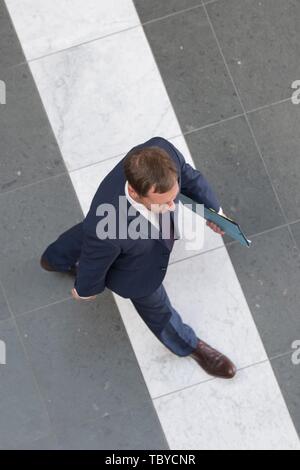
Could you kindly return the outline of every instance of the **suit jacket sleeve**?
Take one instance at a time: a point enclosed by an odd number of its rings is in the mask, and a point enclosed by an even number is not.
[[[205,177],[200,171],[193,168],[190,164],[186,163],[184,156],[181,153],[174,145],[169,142],[173,150],[176,154],[179,160],[181,171],[181,193],[189,197],[198,203],[203,204],[208,208],[212,208],[218,212],[221,207],[219,200],[212,187],[209,183]]]
[[[79,296],[83,297],[87,297],[99,294],[105,289],[105,280],[108,270],[120,253],[121,249],[108,239],[102,240],[98,238],[96,234],[85,233],[84,235],[82,249],[77,268],[77,274],[74,286]]]

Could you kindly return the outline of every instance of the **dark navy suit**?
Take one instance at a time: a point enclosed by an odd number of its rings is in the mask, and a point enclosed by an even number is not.
[[[87,297],[101,293],[106,287],[123,297],[131,299],[137,311],[158,339],[176,354],[182,356],[190,354],[196,347],[197,337],[193,330],[182,322],[180,316],[172,306],[162,283],[165,276],[174,241],[177,237],[176,213],[170,213],[174,227],[174,235],[170,240],[146,238],[133,239],[120,237],[120,228],[123,222],[127,229],[138,214],[128,215],[131,205],[126,198],[125,209],[119,207],[119,196],[125,196],[125,176],[123,166],[125,156],[104,179],[101,183],[92,201],[89,212],[84,220],[65,232],[47,248],[43,255],[52,266],[61,272],[68,271],[77,263],[77,272],[75,287],[80,297]],[[186,162],[183,156],[172,143],[162,137],[155,137],[133,148],[136,149],[153,146],[159,147],[167,151],[177,167],[180,193],[201,204],[219,211],[220,204],[212,188],[202,174]],[[104,203],[112,204],[116,210],[116,238],[99,239],[96,232],[97,223],[104,217],[104,213],[97,213],[97,208]],[[153,225],[147,222],[148,231]],[[180,198],[180,194],[175,198],[175,204]]]

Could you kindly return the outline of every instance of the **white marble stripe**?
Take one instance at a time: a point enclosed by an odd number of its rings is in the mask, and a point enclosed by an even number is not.
[[[54,130],[68,169],[72,170],[120,155],[140,141],[146,140],[159,132],[163,136],[168,137],[180,135],[180,129],[144,34],[143,29],[139,27],[128,31],[101,39],[30,63],[31,70],[36,81],[45,107]]]
[[[6,0],[6,4],[14,23],[20,41],[26,57],[28,61],[47,55],[90,41],[139,25],[139,18],[131,0],[13,0]]]
[[[87,2],[72,2],[72,15],[69,21],[70,2],[62,0],[58,3],[51,1],[26,0],[18,12],[19,1],[6,0],[27,59],[55,52],[75,44],[79,47],[31,62],[31,69],[84,213],[100,181],[120,158],[134,145],[156,135],[168,138],[181,134],[179,125],[143,31],[141,27],[103,38],[107,33],[107,25],[119,24],[119,32],[127,25],[136,24],[137,17],[132,1],[88,2],[93,8],[88,11]],[[249,366],[246,370],[242,370],[234,381],[210,380],[191,358],[179,358],[169,352],[151,333],[134,310],[130,301],[115,295],[117,304],[170,446],[174,449],[221,448],[299,448],[298,438],[239,283],[221,237],[207,229],[204,247],[199,256],[169,266],[165,284],[174,306],[180,311],[182,318],[196,329],[200,336],[219,347],[236,361],[239,368]],[[173,140],[191,162],[191,157],[182,136]],[[177,248],[173,261],[186,257],[183,247]],[[105,9],[106,20],[94,23],[90,17],[101,18]],[[82,41],[98,37],[103,39],[79,46]],[[54,26],[41,27],[45,19]],[[69,26],[76,22],[76,32]],[[219,248],[211,252],[206,251],[213,247]],[[264,361],[263,365],[253,365],[260,361]]]
[[[290,424],[290,418],[270,364],[267,360],[264,364],[255,365],[240,372],[236,380],[230,383],[218,380],[214,380],[154,400],[154,404],[161,421],[163,429],[167,430],[168,441],[172,449],[181,450],[189,449],[198,450],[299,450],[299,442]]]

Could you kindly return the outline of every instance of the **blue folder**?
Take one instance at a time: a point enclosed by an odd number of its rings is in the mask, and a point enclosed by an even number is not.
[[[238,223],[229,218],[229,217],[218,214],[214,209],[204,206],[204,219],[211,221],[217,225],[228,235],[232,238],[238,241],[243,245],[248,247],[251,245],[251,241],[247,239],[245,235],[240,227]],[[188,197],[184,195],[180,194],[180,199],[183,204],[192,204],[192,210],[196,213],[196,202]]]

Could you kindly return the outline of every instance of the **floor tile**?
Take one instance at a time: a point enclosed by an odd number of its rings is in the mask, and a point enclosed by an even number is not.
[[[295,248],[287,228],[282,228],[253,238],[252,248],[246,249],[242,246],[234,245],[227,247],[237,275],[268,354],[270,358],[288,352],[291,348],[292,343],[300,333],[299,315],[300,295],[299,289],[300,281],[300,257],[299,250]]]
[[[163,16],[178,12],[186,9],[201,5],[201,0],[166,0],[162,1],[158,0],[134,0],[134,3],[140,18],[143,23],[151,20],[159,18]]]
[[[41,438],[50,432],[50,424],[46,409],[44,404],[37,389],[31,369],[26,357],[15,328],[11,320],[5,320],[0,323],[0,339],[6,343],[6,365],[0,365],[1,414],[0,427],[0,448],[3,449],[11,448],[11,446],[17,447],[25,441],[33,440]]]
[[[221,0],[207,4],[207,10],[231,73],[239,91],[246,110],[252,109],[288,98],[292,95],[291,84],[300,77],[300,66],[298,58],[299,48],[299,28],[300,2],[293,0],[246,0],[242,1],[236,0]]]
[[[52,435],[42,438],[30,441],[26,441],[19,444],[15,447],[11,445],[6,449],[9,450],[59,450],[56,438]]]
[[[291,229],[294,237],[298,246],[299,250],[300,248],[300,222],[291,225]]]
[[[261,110],[250,114],[249,118],[264,159],[286,216],[289,222],[295,221],[300,219],[300,172],[299,153],[300,139],[298,122],[300,118],[300,106],[294,105],[291,101],[284,103]],[[269,206],[264,200],[264,206]]]
[[[144,29],[156,60],[164,82],[183,132],[191,131],[210,123],[239,114],[242,111],[235,92],[216,44],[204,11],[200,8],[191,11],[164,19],[160,21],[145,25]]]
[[[19,316],[17,320],[28,354],[47,405],[50,417],[55,430],[67,429],[93,419],[100,418],[104,415],[124,411],[136,406],[141,406],[150,401],[149,395],[111,293],[107,291],[99,296],[95,302],[77,302],[72,299],[42,309],[38,311]],[[131,433],[131,427],[142,426],[137,416],[137,421],[132,420],[127,431]],[[154,411],[149,410],[149,422],[154,419]],[[159,427],[155,432],[161,432]]]
[[[154,402],[164,428],[168,429],[168,436],[171,448],[181,450],[203,450],[300,450],[298,437],[290,419],[288,412],[270,365],[266,362],[243,370],[235,381],[214,380],[155,400]]]
[[[142,29],[137,28],[55,55],[31,63],[31,68],[56,137],[68,169],[72,170],[113,157],[124,154],[138,142],[146,141],[158,132],[165,137],[172,137],[181,133],[166,92]],[[145,99],[148,95],[152,99]]]
[[[71,4],[68,0],[51,0],[51,2],[41,2],[37,0],[25,0],[21,3],[17,0],[6,0],[7,6],[13,18],[16,29],[28,60],[43,56],[64,49],[134,26],[138,24],[138,17],[131,0],[100,0],[87,0],[83,2],[79,0],[72,0]]]
[[[44,111],[36,86],[33,82],[33,78],[27,65],[24,65],[1,71],[1,79],[6,83],[6,104],[0,106],[0,128],[1,150],[0,175],[0,193],[8,191],[62,173],[66,171],[57,143]]]
[[[0,286],[0,321],[8,318],[11,316],[2,288]]]
[[[0,0],[0,41],[1,45],[0,52],[0,64],[1,76],[4,69],[11,66],[18,64],[24,61],[25,59],[21,46],[16,35],[16,33],[7,9],[5,0]]]
[[[60,234],[82,220],[83,216],[68,176],[62,176],[22,189],[0,195],[0,215],[2,223],[0,234],[1,251],[0,258],[0,278],[13,313],[18,314],[70,296],[70,290],[74,283],[70,276],[60,273],[50,273],[41,269],[39,262],[42,254],[50,243],[54,242]]]
[[[245,119],[241,117],[202,130],[186,137],[187,143],[194,158],[196,168],[205,175],[217,194],[224,212],[235,221],[239,223],[243,231],[248,235],[260,232],[277,226],[285,222],[279,206],[277,200]],[[231,237],[224,235],[224,242],[232,241]]]
[[[176,241],[170,257],[170,263],[171,263],[199,254],[215,248],[224,246],[223,238],[218,234],[217,234],[207,227],[204,219],[199,215],[195,215],[195,220],[187,216],[186,223],[184,225],[184,230],[181,238]],[[186,140],[182,135],[174,138],[169,139],[182,154],[188,164],[195,168],[195,164],[191,155],[190,150],[186,142]],[[189,213],[191,209],[183,207],[183,211]],[[197,238],[195,238],[194,230],[197,229]],[[199,243],[195,241],[199,239]],[[194,239],[193,243],[190,242]]]
[[[88,212],[93,198],[99,186],[108,173],[116,166],[123,157],[123,155],[117,157],[109,159],[99,163],[87,166],[87,167],[76,170],[70,172],[70,177],[84,214],[85,216]]]
[[[283,357],[272,360],[272,365],[279,384],[292,418],[294,422],[295,426],[300,434],[300,411],[299,407],[300,393],[299,389],[300,377],[300,364],[295,365],[292,361],[292,353]],[[296,339],[299,345],[300,338],[299,333]],[[299,363],[299,353],[297,358]]]
[[[106,414],[102,417],[69,428],[65,428],[58,433],[59,448],[65,450],[133,450],[168,450],[168,445],[160,425],[152,403],[149,401],[138,407],[134,407],[117,413]]]

